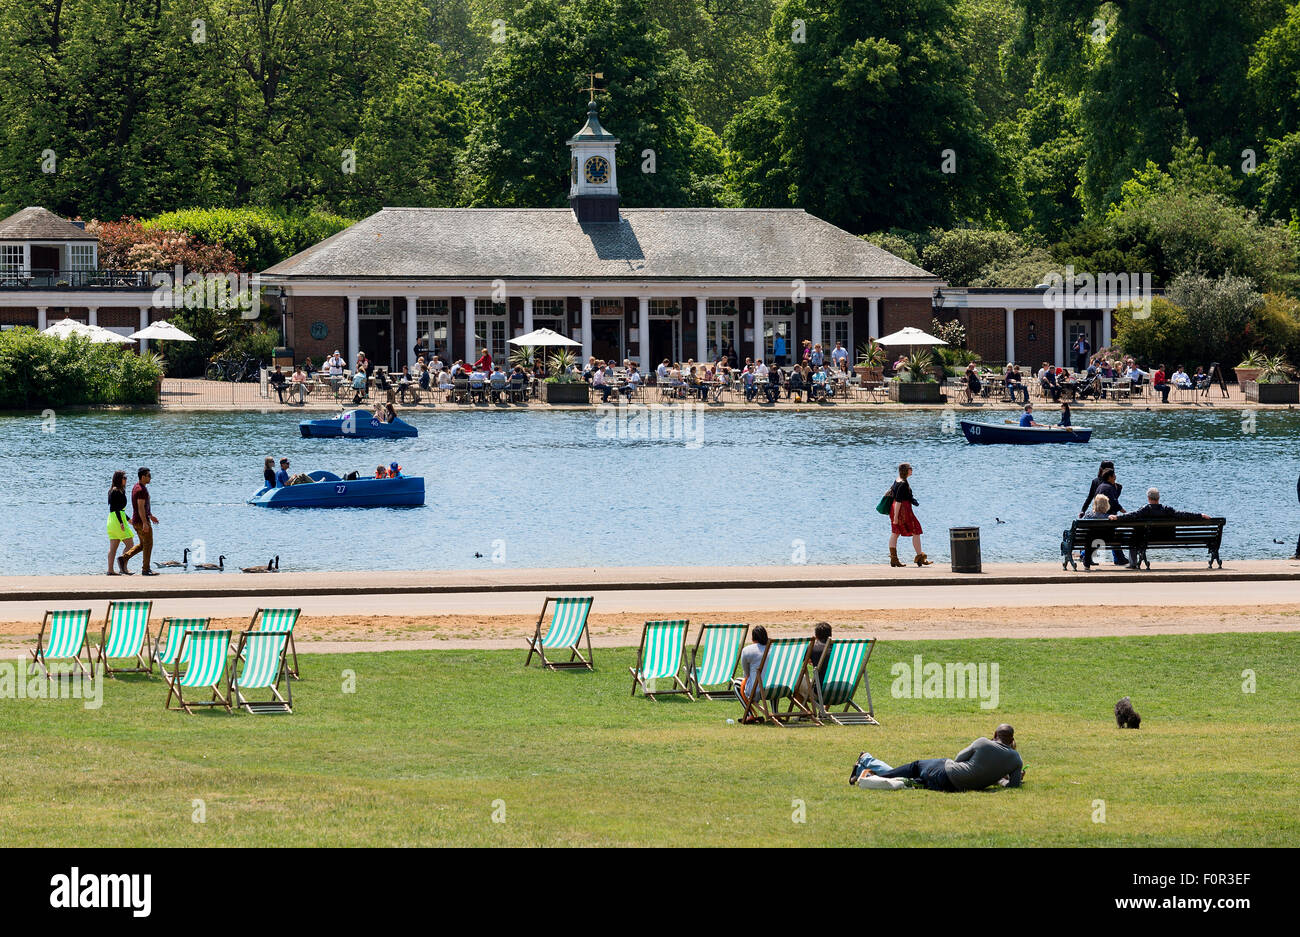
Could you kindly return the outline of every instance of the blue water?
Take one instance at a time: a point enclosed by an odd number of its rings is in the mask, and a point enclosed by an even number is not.
[[[421,430],[417,440],[302,440],[294,413],[68,413],[49,426],[36,416],[0,416],[0,468],[11,481],[1,496],[11,534],[0,540],[0,574],[100,572],[105,564],[106,491],[114,468],[152,467],[157,559],[179,559],[183,547],[201,540],[211,562],[224,553],[230,566],[250,566],[280,554],[282,569],[405,569],[649,565],[759,565],[884,562],[888,521],[873,510],[902,459],[911,462],[927,552],[939,563],[948,558],[947,527],[980,526],[984,562],[1058,559],[1060,532],[1077,513],[1101,458],[1116,460],[1128,510],[1141,506],[1146,487],[1156,484],[1173,507],[1227,516],[1224,559],[1290,556],[1300,524],[1295,482],[1300,469],[1300,413],[1260,411],[1249,433],[1239,412],[1076,412],[1076,422],[1095,427],[1092,444],[1063,446],[972,446],[936,412],[752,412],[734,406],[673,427],[690,438],[654,441],[619,438],[619,427],[591,412],[478,412],[403,414]],[[263,456],[289,456],[295,469],[367,472],[393,460],[426,479],[426,508],[276,511],[244,503],[260,487]],[[1010,410],[981,415],[999,422]]]

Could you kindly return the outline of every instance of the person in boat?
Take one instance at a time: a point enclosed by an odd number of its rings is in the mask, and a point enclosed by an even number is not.
[[[387,478],[394,479],[399,479],[403,477],[401,473],[401,467],[398,462],[393,461],[390,465],[386,475]]]
[[[387,471],[382,464],[377,466],[374,476],[375,479],[382,479],[387,478]]]
[[[385,415],[385,422],[391,423],[397,420],[397,414],[394,405],[391,403],[387,403],[380,409]]]
[[[1034,427],[1038,427],[1046,425],[1036,422],[1033,418],[1033,404],[1025,404],[1024,411],[1020,416],[1018,425],[1025,428]]]
[[[265,486],[269,488],[273,488],[277,487],[277,480],[273,457],[266,457],[264,461],[264,478]]]
[[[1068,403],[1063,402],[1061,405],[1061,419],[1059,426],[1067,429],[1071,428],[1071,411]]]
[[[290,476],[289,472],[290,462],[289,458],[281,458],[279,463],[280,467],[279,471],[275,475],[274,487],[284,487],[290,485]]]

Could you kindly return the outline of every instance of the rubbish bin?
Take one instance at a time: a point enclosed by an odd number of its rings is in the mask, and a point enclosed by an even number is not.
[[[950,530],[951,571],[958,573],[978,573],[982,571],[981,561],[979,527],[957,527]]]

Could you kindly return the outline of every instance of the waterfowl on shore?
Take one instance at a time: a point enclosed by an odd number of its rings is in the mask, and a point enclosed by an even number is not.
[[[277,555],[264,566],[245,567],[240,570],[245,573],[271,573],[278,572],[279,556]]]
[[[224,571],[224,555],[220,555],[217,564],[206,563],[202,564],[196,564],[194,568],[197,570]]]
[[[177,568],[181,567],[188,568],[188,557],[190,553],[189,547],[183,550],[183,557],[182,561],[176,561],[154,562],[154,568]]]

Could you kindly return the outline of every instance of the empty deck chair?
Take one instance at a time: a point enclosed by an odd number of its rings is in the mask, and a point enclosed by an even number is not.
[[[783,725],[796,718],[806,718],[816,724],[822,725],[816,712],[799,699],[795,692],[801,680],[806,676],[812,643],[812,638],[785,638],[768,640],[760,664],[755,688],[747,688],[750,698],[747,703],[742,697],[745,715]],[[783,713],[778,710],[782,699],[788,700],[789,708]]]
[[[706,624],[702,626],[696,643],[691,652],[687,681],[695,698],[702,697],[708,700],[723,699],[735,700],[733,681],[749,628],[747,624],[729,624]]]
[[[165,709],[171,710],[170,701],[175,694],[180,709],[192,715],[192,707],[222,707],[230,714],[231,708],[229,699],[222,696],[222,689],[229,689],[226,669],[232,634],[230,629],[201,629],[183,628],[180,634],[175,671],[168,675],[164,669],[169,688]],[[182,696],[185,689],[211,689],[212,699],[208,701],[187,700]]]
[[[292,665],[288,667],[287,672],[292,679],[299,679],[298,660],[296,656],[296,647],[293,636],[294,629],[301,612],[300,608],[260,608],[254,613],[248,631],[284,631],[289,633],[287,652],[292,658]]]
[[[635,666],[629,668],[633,678],[631,695],[634,696],[639,684],[645,697],[653,699],[660,694],[684,694],[693,699],[687,684],[681,680],[685,650],[685,637],[690,622],[686,620],[648,621],[644,625],[643,635]],[[674,688],[650,690],[646,682],[650,680],[666,680],[671,678]]]
[[[113,600],[109,603],[101,633],[97,659],[107,675],[122,673],[153,673],[152,641],[149,631],[152,601],[146,600]],[[114,667],[110,661],[135,658],[135,666]]]
[[[243,708],[250,713],[292,713],[291,687],[287,669],[287,648],[292,637],[289,631],[250,630],[239,635],[235,658],[231,667],[227,697],[233,706]],[[244,690],[269,690],[272,699],[250,701],[244,697]],[[281,696],[278,687],[283,678],[288,698]]]
[[[83,649],[86,653],[86,665],[91,663],[91,654],[85,638],[91,614],[89,609],[45,611],[35,650],[31,650],[32,662],[49,680],[51,676],[48,667],[48,660],[71,659],[75,662],[80,673],[89,674],[89,669],[83,665],[80,656]]]
[[[167,669],[170,665],[174,670],[178,665],[180,645],[184,633],[189,630],[207,631],[210,622],[210,618],[180,618],[164,617],[155,639],[152,661],[158,664],[164,679],[171,680],[172,672]]]
[[[528,639],[529,653],[524,666],[528,666],[534,653],[538,654],[544,666],[549,669],[584,668],[594,671],[587,620],[594,597],[546,597],[533,638]],[[547,659],[546,650],[571,650],[571,657],[566,663]],[[545,636],[541,630],[548,606],[554,602],[551,619]],[[583,658],[578,646],[585,636],[588,657]]]
[[[874,716],[869,683],[866,673],[866,667],[874,647],[875,639],[841,639],[831,638],[823,651],[822,665],[814,668],[817,707],[820,717],[839,725],[879,725]],[[867,692],[868,708],[864,711],[853,699],[860,681],[864,683]],[[841,712],[830,712],[830,706],[844,706]]]

